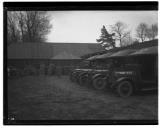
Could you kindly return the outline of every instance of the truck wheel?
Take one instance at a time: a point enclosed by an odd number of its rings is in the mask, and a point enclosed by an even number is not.
[[[106,83],[107,84],[105,79],[101,77],[98,77],[94,79],[93,82],[93,87],[98,90],[102,90],[106,87]]]
[[[131,82],[127,81],[124,81],[120,82],[116,88],[117,94],[121,97],[130,97],[128,96],[132,95],[133,91],[133,86]]]

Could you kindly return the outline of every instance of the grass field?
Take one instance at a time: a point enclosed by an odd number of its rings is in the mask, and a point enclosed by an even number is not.
[[[157,94],[153,93],[145,92],[126,98],[122,98],[118,97],[110,91],[106,90],[103,92],[97,91],[87,87],[83,87],[75,83],[70,82],[69,78],[66,76],[59,77],[53,76],[49,77],[41,76],[28,76],[23,78],[11,79],[8,80],[8,112],[9,116],[14,116],[15,120],[84,120],[88,119],[107,120],[113,119],[124,120],[129,120],[133,119],[140,120],[148,119],[153,120],[158,120],[158,99]]]

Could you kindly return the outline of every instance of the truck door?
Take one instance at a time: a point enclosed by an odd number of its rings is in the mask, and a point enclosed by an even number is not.
[[[157,71],[157,65],[156,56],[152,55],[148,55],[140,57],[140,60],[139,58],[141,65],[141,69],[140,74],[141,72],[141,77],[143,85],[147,88],[152,88],[150,89],[155,88],[157,87],[157,77],[158,77],[157,73],[156,69]]]

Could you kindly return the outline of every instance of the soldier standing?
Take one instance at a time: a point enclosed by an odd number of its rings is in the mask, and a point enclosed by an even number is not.
[[[40,75],[45,75],[45,64],[40,64],[40,68],[39,71]]]
[[[56,69],[56,73],[58,77],[61,77],[62,73],[62,68],[59,66],[57,66]]]
[[[49,64],[48,73],[48,75],[53,75],[55,72],[55,65],[53,64]]]

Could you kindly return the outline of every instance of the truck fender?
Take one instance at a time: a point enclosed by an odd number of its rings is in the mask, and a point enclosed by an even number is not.
[[[88,73],[87,72],[83,72],[81,73],[80,73],[79,77],[83,75],[88,75]]]
[[[105,77],[105,75],[100,74],[96,74],[92,77],[92,81],[93,80],[98,77],[102,77],[100,76]]]
[[[118,79],[111,85],[111,88],[115,88],[121,81],[126,81],[124,80],[129,81],[133,83],[133,80],[127,77],[122,77]]]

